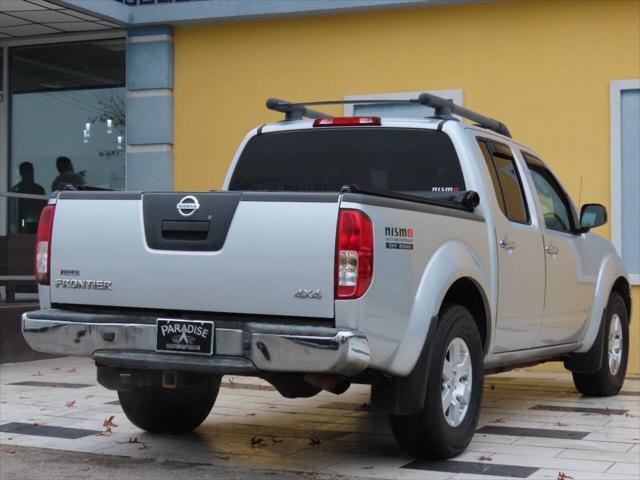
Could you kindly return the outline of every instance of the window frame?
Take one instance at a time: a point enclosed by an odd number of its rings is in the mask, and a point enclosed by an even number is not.
[[[0,236],[6,236],[8,232],[8,197],[23,198],[20,194],[13,194],[9,191],[10,187],[9,170],[11,127],[11,100],[9,80],[9,64],[11,48],[16,47],[32,46],[114,39],[120,38],[126,40],[126,31],[121,29],[116,29],[108,31],[55,34],[24,38],[16,38],[0,39],[0,47],[3,51],[3,90],[0,94]]]
[[[622,255],[622,145],[621,105],[622,95],[623,90],[633,90],[640,89],[640,77],[639,79],[613,80],[610,83],[610,184],[611,197],[610,198],[611,205],[609,216],[611,224],[611,241],[620,256]],[[629,278],[631,285],[640,285],[640,273],[630,273]]]
[[[505,148],[511,152],[514,167],[518,180],[526,214],[527,216],[527,221],[523,222],[510,218],[507,213],[500,208],[501,212],[508,221],[515,224],[529,226],[533,225],[532,211],[525,187],[525,183],[523,179],[523,174],[520,170],[517,157],[513,148],[506,143],[489,137],[481,136],[476,136],[475,139],[479,149],[484,159],[484,154],[480,145],[481,142],[488,143],[492,143]],[[500,180],[493,158],[493,154],[487,145],[488,150],[491,155],[491,164],[501,191],[497,192],[493,183],[493,175],[491,171],[488,171],[492,179],[492,186],[499,208],[501,199],[497,198],[498,192],[502,197],[502,201],[507,212],[509,211]],[[487,169],[491,168],[487,164]]]

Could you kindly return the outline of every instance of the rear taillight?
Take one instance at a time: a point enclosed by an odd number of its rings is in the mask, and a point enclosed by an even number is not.
[[[341,209],[339,213],[337,233],[335,274],[335,294],[337,299],[351,299],[361,297],[366,291],[371,283],[373,275],[373,234],[372,223],[369,217],[359,210]]]
[[[50,279],[51,236],[55,209],[55,205],[47,205],[41,212],[38,227],[36,240],[35,263],[35,273],[38,283],[44,285],[49,285]]]
[[[350,117],[335,117],[319,118],[314,121],[313,126],[316,127],[343,126],[368,125],[378,126],[381,125],[381,118],[376,116],[354,116]]]

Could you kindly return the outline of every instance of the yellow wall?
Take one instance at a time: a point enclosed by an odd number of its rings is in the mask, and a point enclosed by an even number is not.
[[[582,201],[610,204],[610,145],[609,86],[613,79],[640,78],[640,0],[622,1],[579,1],[495,3],[385,10],[354,14],[177,27],[175,34],[175,189],[180,190],[206,190],[220,187],[232,155],[248,129],[281,117],[264,109],[264,100],[272,95],[294,100],[337,99],[353,94],[462,88],[465,105],[506,122],[515,138],[535,149],[552,167],[576,202],[582,176]],[[634,287],[631,372],[640,373],[640,287]],[[599,233],[609,236],[608,224]]]

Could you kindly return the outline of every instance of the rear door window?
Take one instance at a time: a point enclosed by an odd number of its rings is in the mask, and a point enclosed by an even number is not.
[[[502,211],[508,219],[514,222],[526,224],[531,223],[522,185],[513,154],[510,148],[506,145],[488,140],[478,139],[479,145],[484,157],[491,176],[493,185],[499,205]]]
[[[229,185],[229,190],[270,191],[337,192],[345,185],[354,184],[361,188],[396,192],[419,196],[426,196],[435,192],[458,192],[466,189],[463,175],[457,153],[448,135],[437,130],[372,127],[352,127],[348,128],[319,128],[261,134],[250,139],[240,156]]]

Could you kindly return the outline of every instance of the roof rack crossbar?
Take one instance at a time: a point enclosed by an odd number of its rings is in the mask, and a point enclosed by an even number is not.
[[[307,104],[299,103],[294,103],[284,100],[276,98],[269,98],[266,102],[266,107],[271,110],[277,111],[285,114],[285,120],[299,120],[305,117],[315,119],[332,117],[332,115],[306,108]]]
[[[269,98],[266,103],[267,108],[285,114],[285,120],[298,120],[305,117],[314,119],[332,117],[332,115],[307,108],[306,106],[346,104],[383,104],[406,103],[417,103],[435,109],[435,117],[442,118],[450,118],[454,114],[472,121],[482,127],[511,138],[511,134],[504,123],[463,107],[455,104],[452,100],[443,98],[429,93],[422,93],[415,99],[369,99],[347,100],[337,100],[306,102],[295,103],[275,98]]]
[[[480,126],[491,130],[510,138],[512,137],[507,127],[504,123],[455,104],[452,100],[439,97],[429,93],[421,93],[418,98],[418,103],[435,109],[436,116],[448,116],[455,114],[459,116],[475,122]]]

